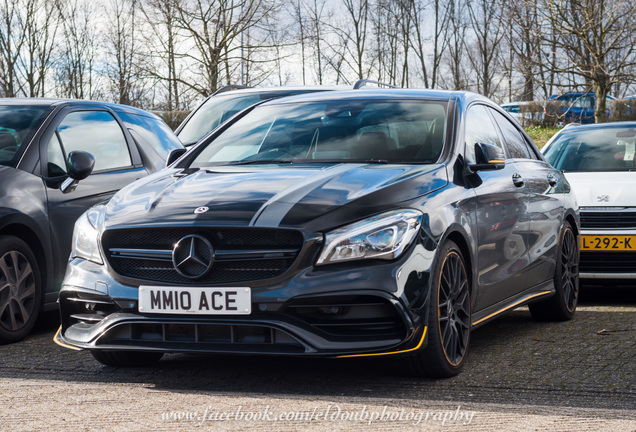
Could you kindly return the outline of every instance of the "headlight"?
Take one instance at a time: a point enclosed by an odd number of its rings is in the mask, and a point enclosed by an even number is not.
[[[362,221],[352,224],[326,234],[325,246],[316,264],[319,265],[353,260],[368,259],[381,259],[390,260],[398,257],[409,245],[419,230],[423,215],[420,211],[412,210],[397,210],[384,213]]]
[[[86,211],[75,223],[73,235],[71,257],[73,258],[77,257],[92,261],[99,264],[104,264],[99,250],[98,238],[99,234],[98,230],[102,223],[103,219],[103,206],[97,206]]]

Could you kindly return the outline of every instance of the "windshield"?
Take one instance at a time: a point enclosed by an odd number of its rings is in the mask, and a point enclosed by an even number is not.
[[[316,103],[282,104],[258,107],[234,123],[198,154],[192,165],[198,167],[220,164],[244,163],[327,162],[424,163],[435,162],[441,153],[445,135],[446,117],[446,103],[437,101],[388,101],[342,100]]]
[[[53,108],[49,106],[27,106],[21,105],[9,106],[5,105],[0,107],[0,165],[16,166],[18,159],[18,153],[21,147],[29,142],[46,116]]]
[[[247,93],[220,95],[214,96],[206,100],[193,114],[187,121],[178,133],[180,140],[187,146],[194,144],[225,121],[242,110],[264,100],[278,98],[312,92],[321,91],[319,90],[312,90],[300,89],[302,90],[270,91],[259,93]]]
[[[636,127],[626,128],[614,127],[599,129],[580,129],[576,128],[568,132],[564,132],[553,142],[544,155],[547,161],[556,168],[565,171],[627,171],[636,169],[634,159],[636,151]]]

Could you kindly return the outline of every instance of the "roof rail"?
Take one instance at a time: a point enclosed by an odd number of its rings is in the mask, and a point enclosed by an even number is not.
[[[367,85],[368,84],[375,84],[379,86],[383,86],[389,88],[401,88],[398,86],[394,85],[377,81],[365,79],[361,79],[357,81],[356,81],[353,87],[353,89],[359,89]]]
[[[234,84],[230,84],[232,85],[227,85],[220,88],[215,91],[212,95],[216,95],[222,93],[233,90],[251,88],[251,86]]]

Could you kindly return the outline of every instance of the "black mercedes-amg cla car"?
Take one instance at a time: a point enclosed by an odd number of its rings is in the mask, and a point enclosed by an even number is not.
[[[345,357],[394,355],[405,357],[416,373],[442,378],[459,372],[466,357],[472,329],[515,307],[528,304],[533,317],[544,320],[566,320],[574,315],[578,294],[578,209],[565,177],[547,163],[517,123],[487,98],[467,92],[391,89],[304,95],[261,103],[245,111],[207,137],[168,168],[122,189],[106,204],[93,207],[76,222],[72,252],[60,297],[62,325],[55,338],[60,345],[90,350],[96,359],[107,365],[142,365],[159,359],[164,352],[223,353]]]

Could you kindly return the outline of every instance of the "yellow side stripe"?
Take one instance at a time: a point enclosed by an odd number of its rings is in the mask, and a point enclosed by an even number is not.
[[[490,160],[489,163],[505,163],[505,160]]]
[[[502,313],[506,311],[519,305],[519,304],[536,297],[545,295],[551,293],[551,291],[546,291],[538,293],[528,296],[521,299],[512,304],[505,307],[500,310],[493,313],[479,320],[472,323],[472,325],[476,325],[494,316]]]
[[[58,337],[61,332],[62,327],[60,326],[55,335],[53,339],[54,342],[59,345],[63,347],[68,348],[75,350],[81,351],[81,348],[80,348],[73,346],[67,344],[58,339]]]
[[[427,327],[424,327],[424,329],[421,340],[416,347],[410,349],[399,351],[390,352],[376,353],[359,354],[345,355],[338,356],[338,358],[359,357],[377,356],[399,354],[414,351],[420,348],[424,341],[427,330]]]

